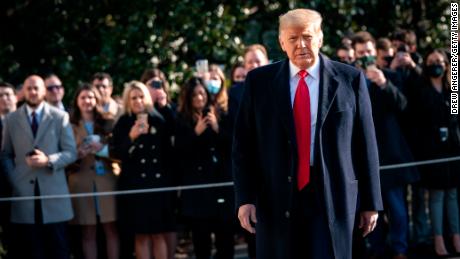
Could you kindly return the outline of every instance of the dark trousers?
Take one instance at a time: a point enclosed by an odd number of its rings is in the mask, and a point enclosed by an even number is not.
[[[291,231],[292,235],[290,241],[292,254],[289,258],[296,259],[332,259],[334,258],[333,254],[332,243],[325,210],[319,202],[316,191],[315,191],[311,183],[301,191],[297,191],[294,195],[294,201],[293,205]]]
[[[40,200],[36,200],[34,213],[35,215],[35,224],[12,224],[11,227],[12,234],[11,253],[10,258],[50,259],[66,259],[70,258],[69,253],[67,234],[67,223],[65,222],[43,224],[42,210]],[[40,193],[38,183],[36,181],[34,194],[39,197]]]
[[[403,185],[389,189],[382,188],[382,198],[384,203],[385,211],[379,213],[379,216],[375,230],[369,234],[368,240],[371,247],[371,255],[383,256],[386,246],[386,234],[384,228],[385,224],[384,217],[386,213],[389,220],[389,232],[391,244],[391,249],[393,254],[406,254],[408,247],[407,235],[408,233],[408,228],[407,209],[405,201],[405,191]]]
[[[215,237],[215,241],[216,253],[214,257],[216,259],[233,259],[234,255],[234,228],[231,220],[211,219],[190,219],[190,225],[192,233],[192,238],[195,254],[197,259],[211,259],[212,243],[211,234],[214,233]]]

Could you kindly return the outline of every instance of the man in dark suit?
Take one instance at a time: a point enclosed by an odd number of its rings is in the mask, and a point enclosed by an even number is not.
[[[382,165],[396,164],[408,162],[413,162],[413,157],[399,124],[398,118],[406,108],[407,100],[401,89],[401,81],[397,73],[384,68],[380,69],[373,63],[369,63],[363,70],[367,78],[378,147],[379,160]],[[405,190],[408,184],[418,180],[418,171],[413,167],[406,167],[397,169],[385,170],[380,173],[382,196],[386,213],[389,221],[389,233],[391,244],[391,251],[394,259],[401,259],[406,258],[408,247],[407,239],[408,229],[407,208],[405,200]],[[357,60],[373,60],[376,55],[375,39],[368,32],[362,31],[355,34],[352,38],[352,44],[356,54]],[[386,240],[383,229],[384,224],[382,211],[379,221],[379,227],[368,237],[371,244],[371,253],[376,257],[384,255]]]
[[[350,66],[331,61],[319,53],[323,38],[321,27],[322,16],[314,10],[297,9],[280,16],[279,43],[289,59],[253,70],[247,75],[243,97],[235,127],[233,154],[233,169],[239,220],[244,229],[256,234],[258,258],[352,258],[352,236],[355,223],[355,214],[359,212],[357,222],[362,230],[362,235],[366,235],[374,229],[378,216],[377,211],[382,209],[380,190],[378,155],[370,101],[364,76],[360,71]]]

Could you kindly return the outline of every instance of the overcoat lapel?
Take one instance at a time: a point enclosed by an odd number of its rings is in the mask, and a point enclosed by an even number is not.
[[[38,125],[39,125],[38,128],[34,143],[35,146],[39,146],[36,144],[40,143],[42,137],[44,137],[49,129],[49,125],[52,121],[52,117],[50,113],[48,104],[46,103],[45,103],[43,108],[43,112],[41,120]]]
[[[30,139],[32,143],[34,139],[30,123],[29,124],[29,119],[27,115],[26,104],[25,104],[21,106],[19,114],[20,119],[19,120],[19,124],[23,129],[27,138],[31,138]]]
[[[280,118],[288,136],[289,140],[292,144],[293,150],[296,155],[297,153],[297,144],[296,138],[294,121],[290,94],[289,61],[290,60],[286,59],[281,62],[281,67],[274,79],[273,90],[273,96],[276,101],[279,112]]]
[[[319,84],[320,86],[319,99],[320,97],[319,104],[317,122],[317,132],[319,133],[325,120],[335,97],[337,92],[338,82],[335,78],[335,72],[332,68],[329,60],[320,54],[320,64],[322,73],[320,76],[320,80]]]

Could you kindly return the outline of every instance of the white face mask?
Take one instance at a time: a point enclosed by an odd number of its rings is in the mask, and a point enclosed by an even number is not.
[[[222,83],[220,80],[216,80],[210,79],[212,80],[207,80],[205,81],[206,87],[210,93],[210,94],[214,95],[218,93],[221,87]]]

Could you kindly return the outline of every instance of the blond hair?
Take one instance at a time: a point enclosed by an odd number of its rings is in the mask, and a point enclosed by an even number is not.
[[[131,115],[132,111],[131,107],[130,106],[130,93],[134,90],[138,90],[142,92],[144,96],[143,98],[144,106],[146,110],[151,115],[154,109],[154,108],[150,94],[147,87],[141,82],[139,81],[134,80],[125,84],[125,87],[123,93],[123,103],[125,111],[127,114]]]
[[[279,17],[279,34],[281,34],[283,30],[288,27],[303,27],[314,26],[315,30],[320,36],[322,39],[323,34],[321,29],[322,17],[320,13],[316,11],[309,9],[295,9],[287,12]]]

